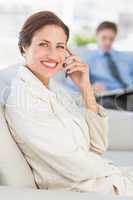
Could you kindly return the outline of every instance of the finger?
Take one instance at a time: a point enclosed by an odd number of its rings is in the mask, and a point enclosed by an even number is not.
[[[71,69],[76,68],[80,66],[86,68],[88,71],[88,65],[84,64],[80,62],[75,62],[77,63],[73,63],[65,67],[67,68],[64,69]]]
[[[72,63],[68,65],[66,65],[65,69],[70,69],[80,65],[84,65],[83,64],[79,62],[76,62]]]
[[[68,64],[76,61],[81,62],[81,59],[76,56],[72,55],[74,56],[70,56],[66,58],[65,63],[67,63]]]
[[[83,73],[87,72],[88,74],[88,69],[87,71],[86,67],[82,66],[76,66],[76,67],[72,69],[68,69],[67,73],[69,74],[75,72],[79,71],[80,72],[85,72]]]
[[[82,68],[88,69],[88,66],[87,65],[80,62],[75,62],[77,63],[74,63],[66,67],[66,69],[71,69],[79,67],[84,67]]]

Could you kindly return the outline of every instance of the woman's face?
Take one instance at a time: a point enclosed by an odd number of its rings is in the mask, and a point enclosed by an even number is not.
[[[50,78],[62,69],[62,64],[65,58],[66,50],[66,45],[67,37],[64,31],[61,27],[54,25],[48,25],[35,32],[35,33],[32,39],[30,46],[24,47],[26,62],[26,64],[34,73],[39,75],[43,77]]]

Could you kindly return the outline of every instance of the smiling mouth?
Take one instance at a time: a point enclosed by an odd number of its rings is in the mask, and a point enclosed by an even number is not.
[[[56,67],[58,63],[56,62],[49,62],[41,61],[41,63],[44,67],[53,69],[56,68]]]

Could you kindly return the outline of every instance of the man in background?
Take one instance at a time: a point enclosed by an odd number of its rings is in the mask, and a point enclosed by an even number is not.
[[[93,84],[95,90],[99,92],[101,91],[108,90],[112,90],[121,88],[125,88],[133,86],[133,78],[131,73],[133,70],[133,57],[127,53],[118,51],[114,49],[112,47],[117,35],[118,30],[117,29],[117,25],[112,22],[106,21],[104,22],[103,22],[97,27],[96,32],[96,36],[98,45],[98,49],[88,53],[88,58],[87,56],[86,60],[89,65],[90,69],[90,75],[91,81]]]

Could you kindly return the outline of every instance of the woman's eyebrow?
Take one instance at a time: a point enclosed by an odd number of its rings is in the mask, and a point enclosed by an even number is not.
[[[63,42],[57,42],[57,44],[64,45],[66,44]]]
[[[45,42],[50,43],[50,41],[44,39],[40,40]]]
[[[57,44],[61,45],[65,45],[65,43],[63,42],[57,42]],[[48,43],[52,43],[50,41],[43,39],[41,41],[47,42]]]

